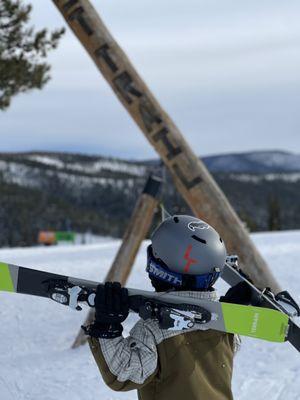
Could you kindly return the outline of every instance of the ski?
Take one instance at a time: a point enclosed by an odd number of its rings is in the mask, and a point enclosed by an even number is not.
[[[261,307],[274,309],[288,315],[289,319],[288,333],[286,340],[292,344],[300,352],[300,327],[293,320],[294,317],[300,317],[300,310],[299,306],[289,293],[286,290],[275,295],[270,288],[259,289],[250,281],[248,276],[243,273],[241,269],[239,269],[238,256],[234,255],[232,256],[228,256],[221,278],[231,286],[233,286],[241,282],[246,282],[251,290],[253,300],[252,304]]]
[[[300,346],[294,345],[299,343],[299,327],[293,322],[290,314],[275,300],[269,304],[267,295],[261,292],[250,283],[255,288],[257,296],[261,299],[259,306],[247,306],[179,296],[172,292],[158,293],[129,288],[130,309],[144,319],[151,318],[156,318],[159,322],[162,329],[175,330],[185,330],[202,325],[204,329],[212,329],[224,332],[233,333],[274,342],[281,342],[290,341],[300,352]],[[12,292],[49,298],[60,304],[68,306],[76,310],[81,310],[83,304],[94,307],[95,289],[100,283],[23,267],[5,263],[0,263],[0,291]],[[240,273],[228,264],[228,268],[233,268],[238,275]]]

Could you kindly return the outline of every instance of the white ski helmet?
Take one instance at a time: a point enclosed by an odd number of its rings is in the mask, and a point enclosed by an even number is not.
[[[213,285],[220,275],[224,267],[226,259],[226,249],[223,241],[215,229],[205,222],[195,217],[184,215],[175,215],[164,220],[153,233],[151,237],[152,245],[148,249],[148,256],[147,271],[150,278],[154,278],[166,282],[172,286],[177,287],[186,286],[196,289],[207,289]]]

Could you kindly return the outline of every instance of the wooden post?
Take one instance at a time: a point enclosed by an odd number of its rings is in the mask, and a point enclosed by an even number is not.
[[[151,174],[147,181],[143,191],[138,200],[135,207],[128,226],[124,235],[122,243],[111,267],[104,281],[117,281],[124,285],[129,275],[135,260],[138,251],[142,242],[145,238],[150,228],[153,219],[153,215],[158,204],[158,201],[162,179]],[[80,330],[71,348],[76,348],[86,343],[86,335]],[[84,325],[88,325],[92,323],[94,319],[94,310],[91,309],[84,324]]]
[[[169,116],[159,104],[110,33],[91,4],[89,0],[53,0],[68,24],[91,57],[119,99],[143,132],[146,137],[158,153],[170,171],[177,188],[191,208],[196,216],[205,220],[217,229],[225,241],[228,251],[239,255],[242,266],[251,276],[255,284],[261,287],[270,286],[275,292],[279,291],[279,287],[268,267],[251,240],[248,233],[223,193],[214,180],[204,165],[194,153],[182,135]],[[205,142],[205,134],[199,133],[199,141]]]

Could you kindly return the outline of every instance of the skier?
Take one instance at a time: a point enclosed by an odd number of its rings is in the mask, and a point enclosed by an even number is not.
[[[122,335],[122,323],[127,318],[129,310],[127,289],[121,287],[118,282],[108,282],[103,286],[98,286],[95,299],[95,321],[87,330],[90,347],[103,379],[110,388],[117,391],[125,391],[137,389],[139,400],[232,400],[231,382],[235,341],[234,335],[211,330],[198,326],[185,331],[180,330],[172,331],[161,329],[157,320],[150,319],[138,321],[125,339]],[[172,291],[179,296],[213,300],[218,300],[213,285],[221,274],[226,258],[226,251],[224,243],[217,232],[208,224],[196,218],[184,215],[178,215],[165,219],[155,231],[151,238],[152,245],[148,246],[147,273],[156,292]],[[232,288],[229,292],[229,302],[239,302]],[[226,296],[221,299],[226,302]]]

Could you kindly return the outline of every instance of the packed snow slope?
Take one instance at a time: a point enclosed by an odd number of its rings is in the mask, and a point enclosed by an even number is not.
[[[74,350],[69,349],[87,312],[76,312],[49,300],[16,294],[0,293],[0,328],[1,332],[0,351],[0,400],[92,400],[96,399],[107,400],[130,400],[138,398],[135,392],[119,393],[110,391],[103,382],[87,346]],[[251,339],[244,337],[241,350],[236,356],[233,383],[235,400],[263,400],[267,398],[274,400],[298,400],[300,396],[300,364],[299,354],[289,343],[277,344]],[[94,280],[103,279],[120,244],[117,240],[108,239],[96,244],[68,247],[14,249],[0,250],[0,260],[21,265]],[[299,273],[300,245],[300,231],[254,234],[253,239],[268,262],[283,288],[288,288],[294,297],[299,301],[300,278]],[[138,256],[128,283],[130,287],[150,289],[149,283],[144,272],[146,243],[144,243]],[[126,321],[126,334],[134,321],[134,315]],[[225,283],[220,283],[217,288],[223,293],[226,289]]]

